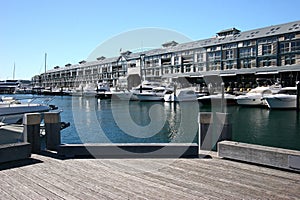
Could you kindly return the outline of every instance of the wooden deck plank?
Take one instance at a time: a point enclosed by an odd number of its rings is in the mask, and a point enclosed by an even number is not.
[[[85,166],[84,168],[88,171],[83,172],[85,173],[90,177],[97,177],[96,180],[92,180],[95,181],[101,181],[97,183],[99,184],[103,184],[103,178],[105,181],[107,185],[107,182],[114,186],[115,188],[109,187],[114,190],[111,192],[114,192],[117,188],[117,190],[121,190],[119,195],[123,195],[125,197],[132,197],[132,196],[144,198],[145,197],[149,197],[150,198],[154,195],[158,197],[162,195],[161,193],[157,192],[157,187],[161,187],[160,186],[159,184],[156,188],[153,184],[149,184],[145,187],[144,188],[145,182],[143,179],[138,179],[133,176],[123,173],[119,173],[118,170],[115,170],[115,167],[111,167],[107,166],[107,164],[99,162],[97,162],[94,166],[95,160],[89,161],[90,160],[86,160],[82,161]],[[76,165],[77,169],[75,170],[80,170],[80,165]],[[106,175],[110,175],[109,177]],[[129,192],[132,191],[134,192]]]
[[[221,159],[109,159],[75,159],[61,160],[40,155],[33,154],[31,158],[42,161],[27,165],[18,167],[10,168],[0,171],[0,199],[40,199],[44,198],[53,199],[168,199],[256,199],[262,198],[267,199],[300,199],[300,174],[269,168]]]
[[[55,178],[62,179],[69,182],[74,182],[71,184],[75,184],[83,190],[84,190],[84,192],[88,191],[90,193],[94,193],[94,194],[96,198],[100,197],[114,199],[118,198],[118,196],[117,195],[113,193],[108,191],[108,187],[109,188],[113,186],[113,184],[108,184],[104,182],[103,178],[107,177],[107,173],[105,177],[101,177],[102,179],[95,179],[98,175],[94,173],[95,174],[88,174],[88,177],[86,171],[89,170],[88,164],[86,162],[83,166],[79,161],[75,166],[71,161],[71,165],[70,163],[67,159],[63,165],[55,161],[53,162],[49,161],[47,166],[51,166],[48,169],[53,171],[57,173],[58,176],[55,176]],[[101,168],[98,168],[99,171],[102,171]],[[115,188],[114,192],[118,192],[116,190]],[[122,191],[120,191],[120,194],[122,194]],[[89,181],[84,181],[84,180],[88,180]],[[65,173],[60,173],[63,172]]]
[[[276,194],[280,197],[285,198],[286,187],[289,187],[289,182],[286,182],[286,178],[278,179],[274,180],[271,176],[261,173],[255,171],[243,170],[242,171],[237,168],[232,167],[224,168],[224,166],[220,167],[218,164],[230,161],[220,160],[215,164],[217,165],[212,165],[213,160],[211,160],[209,165],[205,166],[205,161],[202,162],[200,167],[198,162],[191,163],[190,165],[185,162],[178,163],[178,167],[190,171],[193,176],[191,177],[197,177],[198,174],[204,174],[203,178],[216,177],[220,177],[217,181],[223,182],[229,184],[234,188],[243,187],[246,193],[251,193],[255,194],[260,193],[264,193],[267,191],[271,191],[274,187],[279,188],[273,192],[273,195]],[[297,183],[295,181],[295,188],[290,190],[295,193],[299,188]],[[222,178],[223,175],[226,174],[226,177]],[[243,189],[238,192],[243,193]],[[269,184],[270,181],[272,181],[272,185]],[[276,170],[280,173],[282,171]],[[240,176],[236,176],[237,173]],[[202,171],[205,170],[205,173]],[[230,181],[227,179],[230,178]],[[258,169],[260,168],[256,166]]]
[[[187,185],[187,181],[186,183],[184,183],[180,180],[174,180],[174,178],[170,178],[171,174],[166,173],[162,174],[159,172],[151,173],[153,172],[138,172],[134,174],[137,177],[141,180],[143,184],[148,183],[152,185],[155,185],[160,188],[161,193],[165,192],[166,193],[170,192],[171,193],[169,197],[172,198],[178,199],[185,198],[190,198],[188,199],[194,198],[200,195],[204,199],[209,199],[218,198],[220,197],[211,190],[207,190],[206,186],[202,184],[200,187],[201,183],[197,185],[197,190],[194,190],[193,185]],[[117,170],[114,171],[117,171],[126,168],[126,164],[121,164],[123,163],[116,160],[112,160],[112,165],[116,167],[117,165]],[[138,160],[136,166],[141,165],[141,161]],[[204,198],[203,194],[205,193],[207,194]],[[188,193],[186,192],[189,191]]]
[[[37,190],[34,190],[34,191],[29,188],[31,187],[27,185],[29,184],[25,184],[19,180],[19,178],[15,172],[11,171],[9,173],[3,174],[2,173],[1,178],[4,182],[5,181],[11,185],[15,190],[20,191],[27,197],[30,199],[47,199],[44,197],[40,196],[40,194],[35,191]]]

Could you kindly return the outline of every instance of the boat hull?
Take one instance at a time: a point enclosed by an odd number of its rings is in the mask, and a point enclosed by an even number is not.
[[[276,95],[274,96],[265,98],[268,106],[271,109],[296,109],[296,105],[297,99],[296,95]]]
[[[140,102],[141,101],[163,101],[164,99],[164,97],[159,95],[153,94],[149,93],[151,94],[143,93],[139,93],[141,94],[136,94],[136,95]]]
[[[237,98],[236,99],[237,104],[243,106],[262,106],[266,105],[266,103],[264,99],[261,98],[263,97],[258,97],[252,96],[254,97],[248,96],[247,97],[243,97]]]
[[[23,115],[26,113],[34,113],[47,112],[52,109],[48,106],[44,105],[29,105],[15,104],[17,105],[3,107],[5,106],[0,107],[0,121],[4,123],[10,123],[8,124],[19,123],[21,120],[22,122]]]

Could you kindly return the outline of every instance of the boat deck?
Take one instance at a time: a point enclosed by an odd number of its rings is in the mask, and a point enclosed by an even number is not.
[[[1,164],[0,167],[0,199],[300,199],[300,174],[281,170],[227,160],[214,157],[211,159],[82,159],[69,159],[61,160],[54,155],[39,155],[33,154],[31,158],[26,160]]]

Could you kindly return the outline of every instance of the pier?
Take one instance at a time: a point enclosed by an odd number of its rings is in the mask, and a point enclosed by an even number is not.
[[[300,199],[300,194],[299,151],[294,151],[248,144],[243,144],[227,141],[219,142],[218,152],[199,150],[197,144],[144,144],[123,144],[123,147],[140,151],[156,148],[162,145],[167,145],[167,156],[163,158],[158,155],[146,158],[142,156],[130,157],[116,157],[116,151],[111,157],[110,149],[115,150],[113,144],[107,145],[93,145],[92,147],[106,150],[100,159],[92,159],[85,154],[80,155],[83,151],[84,145],[73,145],[77,150],[72,152],[72,145],[63,147],[63,151],[59,150],[62,146],[55,142],[58,139],[48,138],[45,150],[34,149],[40,146],[33,141],[34,152],[22,158],[15,158],[14,161],[8,160],[0,161],[0,199]],[[176,147],[184,148],[189,147],[193,156],[197,151],[198,155],[191,158],[174,158],[168,154]],[[56,124],[60,121],[59,114],[52,114],[46,115],[47,131],[57,131]],[[31,128],[36,124],[29,123],[31,118],[27,116],[26,131],[35,132],[36,128]],[[278,164],[279,160],[285,162],[288,158],[288,167]],[[8,154],[0,154],[0,158],[7,158]],[[261,160],[274,161],[270,163],[265,163]],[[73,153],[72,157],[64,156]],[[279,154],[284,159],[279,159]],[[121,145],[116,143],[116,147]],[[55,150],[57,146],[61,147]]]
[[[31,159],[10,163],[0,165],[1,170],[0,173],[1,178],[0,183],[0,199],[300,199],[300,174],[286,171],[222,159],[212,155],[212,159],[68,159],[64,160],[58,159],[52,156],[32,154]],[[158,170],[151,171],[154,167]]]

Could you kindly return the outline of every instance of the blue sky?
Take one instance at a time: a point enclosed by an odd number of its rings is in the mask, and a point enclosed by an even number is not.
[[[33,76],[44,71],[44,54],[47,53],[47,70],[56,66],[63,66],[68,63],[76,63],[87,58],[92,51],[100,44],[121,33],[139,28],[154,27],[176,31],[194,40],[209,38],[219,31],[228,28],[235,27],[243,31],[294,21],[300,20],[300,0],[294,0],[223,0],[206,1],[202,0],[187,0],[183,1],[169,0],[126,0],[111,0],[107,1],[97,0],[21,0],[0,0],[0,80],[7,79],[12,79],[14,62],[16,67],[15,79],[29,79]]]

